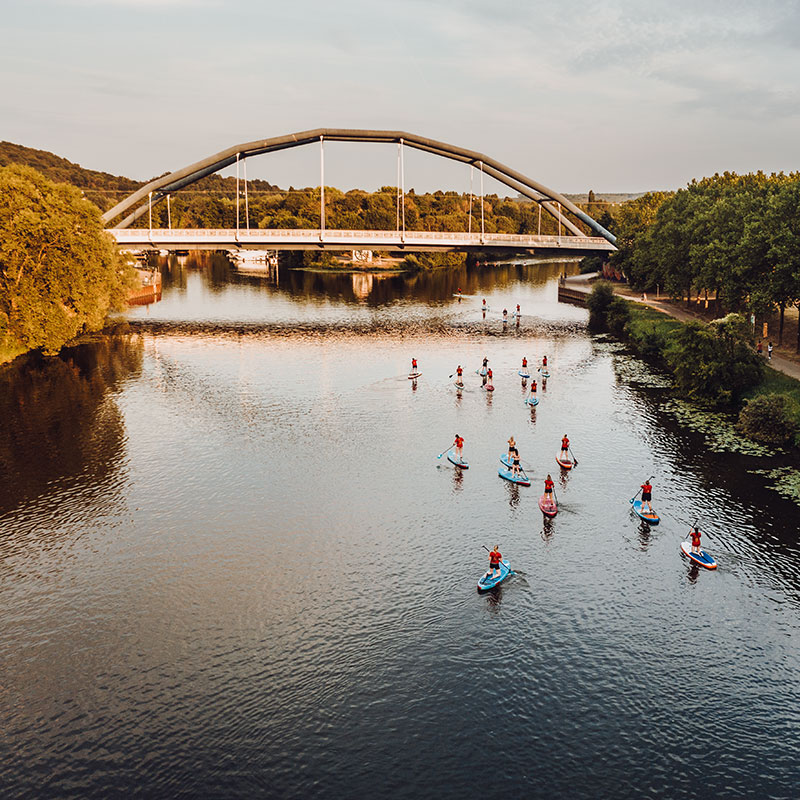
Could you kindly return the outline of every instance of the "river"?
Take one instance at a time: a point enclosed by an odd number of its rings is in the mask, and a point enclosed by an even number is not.
[[[572,263],[529,263],[425,274],[351,274],[285,270],[268,278],[236,274],[219,255],[165,261],[163,301],[128,313],[128,331],[87,341],[56,359],[25,359],[0,372],[0,607],[0,788],[4,797],[276,797],[285,798],[641,797],[796,798],[800,789],[800,508],[790,496],[797,459],[746,445],[723,420],[698,414],[673,399],[662,376],[611,340],[587,335],[585,310],[556,302],[556,277]],[[698,517],[720,569],[700,572],[681,558],[678,544]],[[552,373],[535,409],[528,409],[517,370],[524,355],[535,365],[547,354]],[[497,476],[508,436],[514,435],[534,486],[515,488]],[[496,543],[517,573],[492,593],[478,594],[476,584]],[[632,515],[629,500],[651,474],[661,525],[649,529]],[[536,505],[546,473],[552,472],[561,511],[547,522]],[[459,433],[471,468],[463,472],[437,457]],[[553,459],[566,432],[580,464],[563,475]],[[485,392],[474,370],[488,357],[497,391]],[[499,312],[520,303],[521,322],[503,327]],[[447,376],[464,365],[467,388],[459,394]],[[412,356],[423,373],[416,383],[406,378]]]

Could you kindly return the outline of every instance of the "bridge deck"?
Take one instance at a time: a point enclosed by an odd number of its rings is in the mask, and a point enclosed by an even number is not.
[[[270,229],[182,229],[112,228],[107,231],[112,234],[122,249],[216,249],[318,249],[341,250],[368,249],[421,251],[442,250],[482,250],[493,249],[526,250],[572,253],[611,252],[616,248],[602,237],[550,236],[486,233],[411,231],[371,231],[295,229],[280,230]]]

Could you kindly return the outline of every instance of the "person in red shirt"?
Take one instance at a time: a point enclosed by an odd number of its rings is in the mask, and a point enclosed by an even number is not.
[[[701,550],[700,544],[701,542],[701,535],[699,530],[695,524],[690,532],[692,539],[692,544],[691,548],[692,552],[700,554]]]
[[[494,549],[489,553],[490,567],[487,577],[490,573],[492,577],[500,577],[500,563],[502,559],[502,556],[499,550],[499,545],[495,545]]]
[[[561,452],[560,456],[562,460],[569,460],[569,446],[570,442],[566,434],[562,437],[561,446]]]
[[[412,358],[411,362],[411,372],[413,373],[417,373],[418,371],[417,362],[416,358]]]
[[[553,493],[554,483],[552,479],[550,474],[548,474],[544,482],[544,493],[548,498],[551,503],[553,502]]]
[[[455,453],[458,459],[462,459],[462,451],[464,439],[457,434],[455,436],[454,443]]]
[[[493,373],[490,367],[487,372],[487,383],[486,388],[489,389],[494,389],[492,381]]]
[[[650,514],[654,514],[651,503],[652,495],[652,486],[648,480],[640,487],[642,491],[642,506],[643,508],[646,502]]]
[[[516,307],[516,312],[517,316],[520,316],[520,304],[517,304]]]
[[[463,386],[463,370],[461,366],[462,365],[458,365],[456,372],[457,376],[457,384],[461,386]]]
[[[527,369],[527,358],[525,357],[523,357],[522,362],[522,369],[523,371]]]

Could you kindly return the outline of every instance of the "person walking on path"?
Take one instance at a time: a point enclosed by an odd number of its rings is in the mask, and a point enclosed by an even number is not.
[[[773,345],[771,341],[768,344],[767,353],[768,351],[768,360],[771,361],[772,359]]]
[[[756,349],[758,356],[763,356],[763,344],[762,340],[759,340],[757,344],[757,345]]]

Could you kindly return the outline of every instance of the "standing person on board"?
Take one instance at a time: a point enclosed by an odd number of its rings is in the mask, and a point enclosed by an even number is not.
[[[514,455],[518,453],[514,437],[513,436],[508,439],[508,451],[507,455],[508,465],[509,469],[511,469],[513,463]]]
[[[526,373],[528,363],[526,357],[522,357],[522,363],[521,370]]]
[[[701,551],[701,535],[699,530],[696,525],[689,531],[692,538],[691,552],[699,554]]]
[[[464,438],[456,434],[454,440],[453,446],[455,449],[455,454],[458,459],[462,461],[462,447],[463,449]]]
[[[494,390],[492,379],[493,375],[491,368],[489,368],[487,372],[487,381],[486,386],[487,390]]]
[[[508,319],[508,314],[507,309],[503,308],[503,323],[507,325]]]
[[[490,568],[488,573],[487,571],[487,576],[496,577],[500,577],[500,563],[502,559],[502,556],[499,550],[499,545],[496,544],[493,549],[489,554]]]
[[[418,372],[418,367],[416,358],[412,358],[411,363],[411,374],[417,374]]]
[[[486,375],[488,370],[488,358],[484,356],[482,364],[482,373],[480,374]]]
[[[485,298],[482,301],[482,309],[484,313],[486,312],[488,308]]]
[[[570,443],[566,433],[561,439],[561,449],[560,456],[561,460],[565,461],[569,460],[569,445]]]
[[[536,397],[537,389],[537,384],[536,380],[533,380],[531,386],[530,391],[530,395],[531,399],[532,399]]]
[[[457,382],[456,380],[457,385],[462,386],[463,386],[463,370],[460,364],[459,366],[458,364],[456,372],[457,376]]]
[[[654,514],[651,503],[652,495],[652,486],[648,480],[643,484],[641,485],[642,495],[642,507],[643,509],[646,502],[648,509],[650,514]]]
[[[521,316],[521,313],[520,304],[516,304],[516,315],[517,317]]]
[[[551,504],[553,501],[553,495],[554,483],[549,472],[544,482],[544,493]]]
[[[546,355],[544,355],[542,359],[542,371],[545,372],[547,371],[547,366],[548,364]]]

